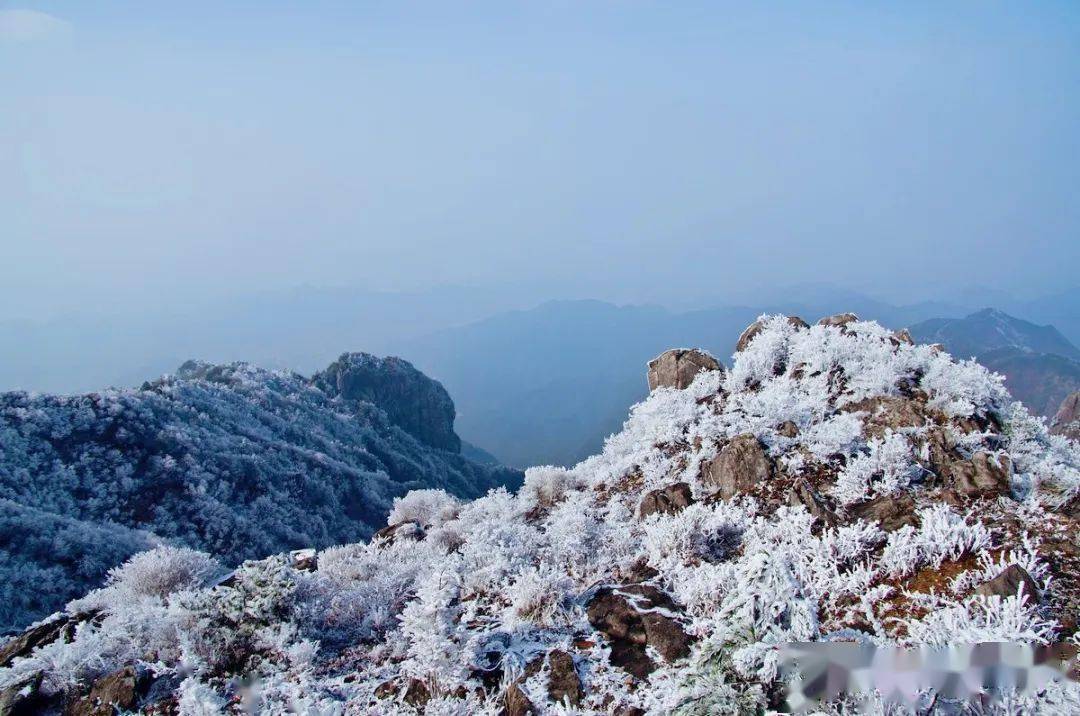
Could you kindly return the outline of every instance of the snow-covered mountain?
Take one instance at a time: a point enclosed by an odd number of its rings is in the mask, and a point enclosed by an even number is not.
[[[299,547],[322,547],[366,539],[384,523],[394,498],[416,488],[439,488],[463,497],[477,497],[495,486],[520,483],[520,472],[472,462],[459,454],[460,442],[453,430],[454,406],[443,387],[400,359],[348,353],[310,380],[292,373],[267,371],[247,364],[214,365],[189,361],[175,374],[137,388],[68,396],[5,393],[0,399],[0,627],[20,627],[100,583],[108,569],[136,552],[164,543],[201,549],[229,565]]]
[[[589,713],[632,715],[757,713],[779,706],[783,693],[777,646],[788,642],[837,641],[900,645],[995,641],[1076,642],[1080,595],[1080,448],[1012,402],[999,377],[979,366],[852,316],[835,316],[811,327],[796,318],[763,316],[743,334],[729,371],[707,355],[684,350],[667,352],[649,365],[651,392],[598,454],[570,468],[532,467],[517,493],[500,488],[469,502],[435,488],[396,498],[387,526],[373,540],[248,563],[227,576],[208,555],[168,547],[138,555],[111,573],[109,583],[0,647],[0,700],[37,711],[112,708],[158,713],[480,714]],[[1080,706],[1078,684],[1065,681],[1002,705],[981,704],[979,713],[1075,713]]]

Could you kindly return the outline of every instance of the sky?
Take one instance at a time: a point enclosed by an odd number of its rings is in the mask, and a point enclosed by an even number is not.
[[[353,286],[405,292],[443,285],[520,287],[551,295],[668,303],[687,297],[746,295],[760,288],[826,281],[904,302],[974,287],[1032,294],[1075,286],[1080,247],[1080,4],[1073,2],[744,3],[583,0],[464,2],[45,2],[0,3],[0,319],[167,308],[234,295],[304,286]]]

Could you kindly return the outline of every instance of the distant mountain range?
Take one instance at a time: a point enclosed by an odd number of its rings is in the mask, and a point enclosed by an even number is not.
[[[81,391],[108,385],[134,386],[193,355],[219,364],[238,360],[310,374],[331,361],[341,348],[353,346],[408,359],[445,384],[457,401],[459,434],[495,456],[464,445],[465,454],[520,466],[542,463],[570,464],[598,450],[603,438],[620,428],[626,407],[646,394],[640,366],[672,346],[701,346],[728,362],[739,333],[761,313],[795,314],[810,319],[845,311],[897,328],[942,319],[919,333],[948,332],[929,341],[942,342],[959,356],[976,355],[1009,377],[1012,390],[1038,414],[1053,415],[1058,397],[1075,381],[1071,343],[1080,340],[1080,288],[1033,301],[1018,301],[999,291],[962,294],[951,300],[895,305],[827,284],[764,288],[743,305],[714,306],[673,293],[670,303],[684,310],[645,305],[620,305],[594,300],[572,300],[535,304],[535,292],[444,288],[412,293],[388,293],[351,289],[302,289],[258,295],[166,316],[138,316],[89,321],[74,318],[47,324],[0,323],[0,387],[56,392]],[[956,324],[956,317],[972,314],[971,302],[994,299],[998,308],[1029,325],[1051,323],[1062,332],[1024,334],[1019,348],[998,335],[1002,327],[986,321]]]
[[[1022,401],[1034,413],[1047,417],[1053,416],[1067,396],[1080,388],[1080,350],[1070,342],[1053,326],[1041,326],[1016,318],[996,309],[985,309],[959,319],[933,319],[911,326],[910,332],[919,342],[940,343],[957,358],[974,358],[987,367],[1006,376],[1006,384],[1014,398]]]
[[[382,359],[366,354],[346,354],[310,379],[285,371],[269,371],[244,363],[218,365],[189,361],[175,374],[132,388],[69,396],[0,393],[0,628],[18,626],[48,613],[82,591],[100,583],[106,569],[138,551],[163,542],[206,550],[228,564],[294,548],[323,547],[367,538],[384,523],[393,499],[414,488],[439,488],[463,497],[476,497],[499,485],[519,485],[523,475],[507,468],[479,464],[463,456],[454,428],[455,406],[442,386],[400,359]],[[49,597],[27,585],[50,583]]]
[[[626,408],[648,393],[642,374],[644,363],[670,346],[700,346],[727,363],[740,333],[761,313],[795,314],[812,321],[838,311],[838,306],[804,295],[815,303],[801,304],[792,301],[768,307],[735,307],[677,313],[651,306],[618,306],[598,301],[555,301],[527,311],[515,311],[403,343],[398,349],[439,380],[457,397],[460,431],[509,464],[520,466],[549,463],[569,465],[597,451],[606,436],[620,429]],[[1053,327],[1039,326],[990,309],[959,319],[931,319],[915,323],[912,332],[922,342],[941,343],[957,357],[979,356],[980,361],[1004,375],[1014,395],[1038,414],[1052,416],[1066,395],[1080,387],[1080,351]],[[910,325],[906,320],[941,307],[933,304],[899,308],[865,299],[855,302],[861,316],[898,328]]]

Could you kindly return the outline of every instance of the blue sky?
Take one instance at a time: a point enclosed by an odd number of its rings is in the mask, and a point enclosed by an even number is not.
[[[970,285],[1032,293],[1075,285],[1079,232],[1080,6],[1075,3],[720,3],[602,2],[308,2],[0,2],[0,250],[9,268],[0,287],[0,318],[131,305],[173,305],[209,296],[310,284],[412,289],[438,284],[550,286],[551,294],[658,301],[675,292],[722,297],[768,285],[824,280],[906,301]]]

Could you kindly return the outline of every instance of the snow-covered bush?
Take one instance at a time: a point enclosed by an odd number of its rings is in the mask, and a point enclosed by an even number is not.
[[[394,499],[392,509],[388,518],[388,524],[398,524],[411,521],[427,526],[443,523],[456,517],[460,504],[458,500],[443,490],[439,489],[412,490],[404,496]]]
[[[135,555],[122,565],[109,572],[107,585],[129,590],[135,595],[165,597],[175,592],[201,587],[221,570],[217,562],[205,553],[185,548],[165,546]]]
[[[577,482],[573,474],[565,468],[556,466],[539,466],[526,469],[524,481],[521,493],[526,500],[540,507],[550,507],[561,501],[568,491],[577,486]]]

